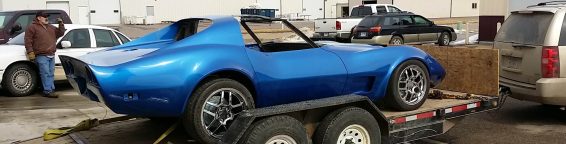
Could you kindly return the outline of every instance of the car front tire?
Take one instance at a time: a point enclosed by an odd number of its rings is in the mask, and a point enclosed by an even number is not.
[[[8,91],[11,95],[16,97],[27,96],[32,94],[37,90],[38,84],[38,74],[36,70],[29,65],[25,64],[16,64],[14,65],[9,67],[4,75],[2,85],[2,87]]]
[[[190,97],[185,114],[182,119],[183,123],[188,134],[193,138],[202,143],[219,143],[224,133],[226,132],[237,115],[241,112],[248,109],[253,109],[255,106],[252,96],[248,89],[237,81],[230,79],[221,78],[208,81],[198,87]]]
[[[387,92],[387,96],[385,98],[385,104],[392,108],[402,111],[408,111],[417,109],[423,105],[428,95],[429,89],[430,88],[429,81],[429,73],[427,69],[423,63],[417,60],[408,60],[397,67],[394,72],[390,79]]]

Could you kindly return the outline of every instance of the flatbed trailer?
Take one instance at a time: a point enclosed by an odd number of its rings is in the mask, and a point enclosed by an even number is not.
[[[354,107],[361,108],[369,112],[376,119],[379,124],[381,143],[398,143],[409,142],[439,135],[443,134],[452,128],[461,118],[472,114],[484,112],[498,108],[500,101],[500,96],[475,96],[469,99],[427,99],[424,105],[417,110],[400,112],[380,109],[365,96],[353,95],[335,97],[308,101],[307,101],[262,108],[246,111],[237,118],[224,136],[221,143],[234,144],[243,142],[242,138],[247,136],[250,132],[249,126],[258,120],[280,115],[286,115],[291,116],[300,121],[307,131],[309,138],[313,136],[316,128],[318,124],[324,116],[333,111],[346,107]],[[442,91],[442,93],[450,95],[465,96],[470,94],[447,91]]]

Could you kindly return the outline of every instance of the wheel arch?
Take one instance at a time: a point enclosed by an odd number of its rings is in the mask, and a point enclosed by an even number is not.
[[[3,82],[6,78],[4,77],[8,74],[7,71],[8,70],[12,67],[18,64],[22,64],[27,65],[31,67],[37,72],[39,71],[39,69],[36,65],[36,64],[30,61],[24,60],[19,60],[21,61],[17,61],[9,64],[4,71],[3,75],[2,76],[2,81],[0,81],[0,83],[4,83]]]
[[[219,70],[213,71],[207,74],[200,79],[198,81],[189,92],[185,101],[183,105],[183,109],[180,113],[185,113],[188,102],[189,104],[191,94],[193,94],[198,88],[200,86],[211,80],[222,78],[226,78],[234,80],[240,83],[246,87],[250,92],[251,93],[254,100],[255,101],[257,94],[256,87],[252,80],[252,77],[246,73],[240,70],[236,69],[221,69]]]

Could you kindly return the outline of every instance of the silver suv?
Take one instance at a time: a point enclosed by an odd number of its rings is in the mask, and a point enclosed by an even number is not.
[[[566,2],[548,2],[529,7],[523,10],[513,12],[504,23],[496,36],[494,46],[500,50],[500,68],[499,72],[500,80],[500,85],[510,88],[513,97],[517,99],[532,101],[544,104],[566,106],[566,20],[565,16],[566,12]]]

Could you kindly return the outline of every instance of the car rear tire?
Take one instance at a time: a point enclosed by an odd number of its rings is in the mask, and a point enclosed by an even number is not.
[[[428,95],[429,89],[430,88],[429,81],[429,73],[427,69],[423,63],[417,60],[408,60],[397,67],[394,72],[390,79],[388,87],[387,94],[384,100],[386,105],[397,110],[406,111],[418,109],[419,107],[423,105]]]
[[[441,33],[441,34],[438,40],[438,44],[441,46],[446,46],[450,44],[450,40],[451,38],[449,33],[445,32]]]
[[[403,45],[404,43],[403,37],[402,39],[400,36],[393,36],[389,42],[389,44],[394,45]]]
[[[188,134],[201,143],[218,143],[237,115],[244,110],[253,109],[255,105],[251,94],[245,86],[232,79],[221,78],[208,81],[198,87],[191,96],[184,115],[182,119],[183,123]]]
[[[314,135],[313,144],[327,144],[331,143],[346,144],[350,143],[361,144],[380,144],[381,137],[379,125],[378,125],[377,121],[370,113],[363,109],[355,107],[346,107],[335,111],[326,116],[321,123],[317,128]]]
[[[305,144],[309,143],[308,136],[306,130],[301,122],[292,117],[284,115],[280,115],[267,118],[254,123],[249,129],[244,138],[244,143],[249,144]]]
[[[2,87],[8,91],[11,95],[12,96],[16,97],[27,96],[33,94],[37,89],[39,80],[37,71],[29,65],[20,63],[21,64],[16,64],[9,67],[6,71],[3,78]]]

